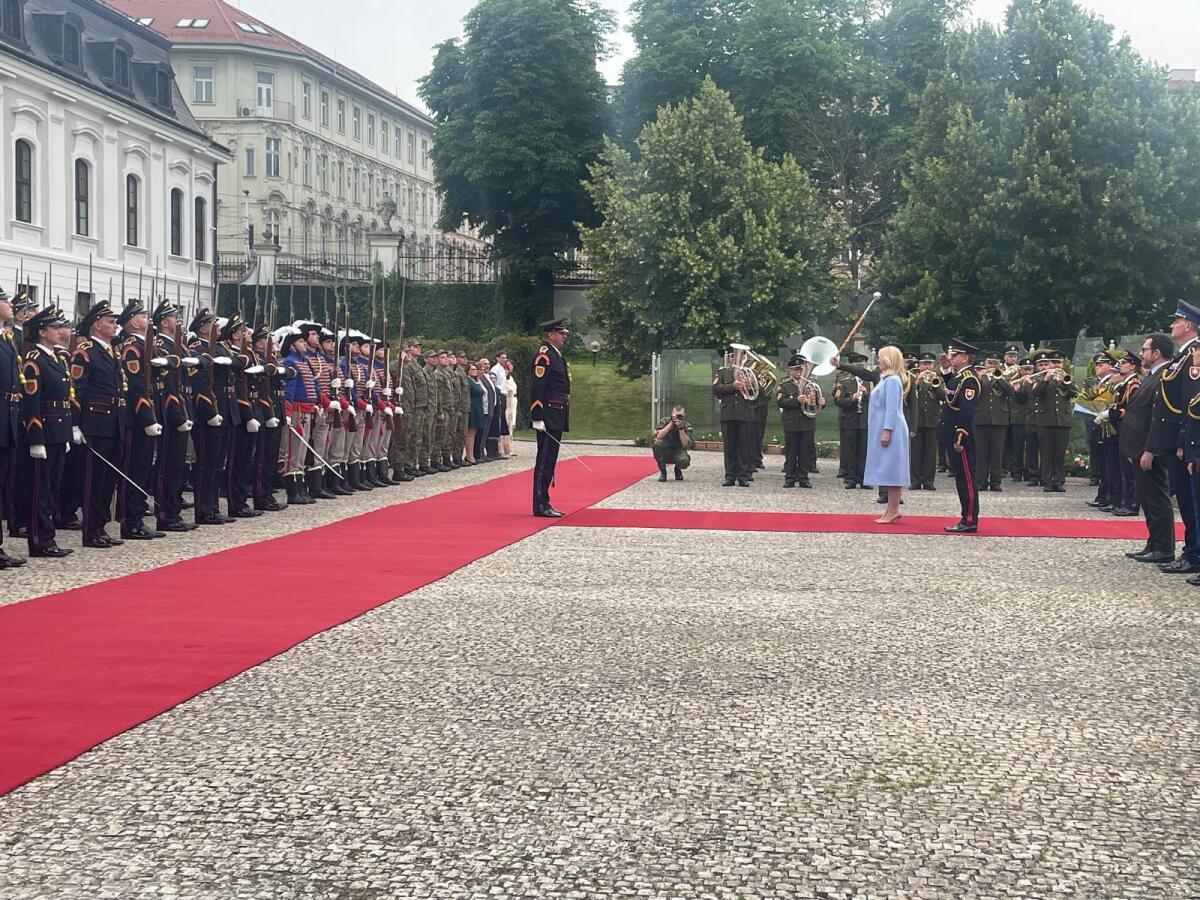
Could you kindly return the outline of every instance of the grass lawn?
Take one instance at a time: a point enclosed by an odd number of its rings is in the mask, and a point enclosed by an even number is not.
[[[570,431],[568,437],[572,439],[632,439],[649,433],[650,380],[648,376],[631,381],[619,375],[613,364],[600,360],[587,359],[571,363]],[[533,439],[534,432],[530,429],[517,432],[517,438]]]

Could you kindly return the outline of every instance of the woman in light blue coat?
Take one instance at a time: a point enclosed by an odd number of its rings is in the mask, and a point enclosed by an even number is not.
[[[904,412],[904,397],[906,380],[910,377],[905,369],[902,352],[896,346],[887,346],[879,351],[880,382],[872,393],[868,414],[867,454],[864,480],[865,484],[885,488],[887,492],[887,507],[877,524],[890,524],[901,519],[899,508],[902,488],[909,487],[909,431]]]

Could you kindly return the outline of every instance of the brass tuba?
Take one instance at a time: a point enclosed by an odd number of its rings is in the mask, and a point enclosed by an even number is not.
[[[754,354],[748,345],[737,343],[730,343],[730,348],[733,354],[727,353],[725,358],[726,366],[732,368],[735,373],[739,373],[745,386],[742,391],[743,397],[749,401],[756,401],[760,392],[760,384],[757,374],[751,364]]]

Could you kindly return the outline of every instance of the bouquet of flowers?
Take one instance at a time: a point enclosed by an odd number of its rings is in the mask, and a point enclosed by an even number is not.
[[[1116,392],[1110,386],[1098,384],[1082,389],[1076,397],[1075,412],[1093,418],[1102,413],[1107,413],[1117,400]],[[1102,436],[1107,438],[1115,435],[1115,429],[1106,416],[1099,424]]]

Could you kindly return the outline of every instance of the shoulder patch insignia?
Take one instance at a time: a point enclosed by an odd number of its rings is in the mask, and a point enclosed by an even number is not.
[[[137,359],[130,359],[127,364],[131,374],[137,374],[140,370],[140,364]]]
[[[976,392],[973,388],[967,388],[964,392],[965,397],[969,400],[974,399]]]
[[[1200,379],[1200,366],[1191,366],[1189,369],[1189,377],[1194,380]]]
[[[547,353],[549,348],[547,347],[549,346],[544,344],[539,347],[539,353]]]
[[[538,365],[534,367],[534,371],[535,377],[540,378],[544,377],[546,371],[544,366]]]
[[[78,380],[82,378],[84,373],[84,368],[82,365],[74,364],[71,367],[71,378],[74,380]]]
[[[38,389],[38,383],[36,379],[26,379],[24,383],[24,389],[27,394],[32,395],[36,393]]]

